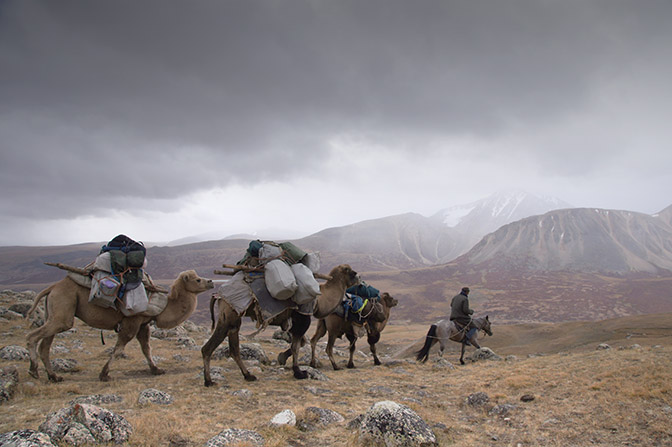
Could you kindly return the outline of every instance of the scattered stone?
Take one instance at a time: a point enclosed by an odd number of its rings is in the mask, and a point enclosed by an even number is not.
[[[530,402],[534,400],[535,400],[535,396],[531,394],[526,394],[522,396],[521,396],[520,400],[523,402]]]
[[[32,304],[31,303],[27,303],[23,302],[25,303],[16,303],[9,306],[8,310],[17,313],[21,315],[21,317],[25,317],[28,311],[32,306]]]
[[[246,343],[240,345],[240,356],[242,360],[257,360],[261,363],[266,365],[270,364],[270,361],[264,350],[262,349],[260,344],[256,343]],[[213,352],[212,358],[216,360],[223,358],[230,358],[229,346],[221,346]]]
[[[103,404],[118,403],[123,401],[123,397],[119,395],[113,394],[95,394],[93,395],[85,396],[81,396],[72,400],[67,404],[72,405],[79,403],[80,404],[84,403],[85,404],[99,405]]]
[[[68,359],[58,358],[51,360],[51,365],[55,372],[67,373],[80,371],[80,368],[76,359]]]
[[[514,355],[508,355],[505,357],[505,361],[509,362],[513,362],[518,360],[518,357]]]
[[[474,406],[483,406],[489,402],[489,397],[486,393],[482,392],[478,392],[472,394],[467,397],[465,401],[467,405]]]
[[[151,403],[161,405],[169,405],[174,402],[174,398],[170,394],[163,392],[159,390],[150,388],[151,389],[146,389],[141,392],[138,399],[138,404],[143,405],[149,404]]]
[[[495,353],[489,348],[485,347],[480,347],[482,348],[476,350],[468,359],[472,362],[476,362],[482,360],[496,360],[498,361],[503,359]]]
[[[0,351],[0,358],[6,360],[26,360],[30,358],[29,353],[27,349],[20,346],[14,345],[4,346]]]
[[[367,390],[368,393],[374,395],[387,395],[387,396],[391,395],[395,393],[393,389],[389,387],[383,386],[373,386]]]
[[[490,410],[488,414],[492,415],[501,416],[505,416],[517,408],[515,405],[509,404],[499,404],[494,407]]]
[[[423,447],[430,447],[439,446],[436,438],[428,424],[423,420],[410,408],[392,401],[382,401],[375,404],[364,414],[359,429],[360,441],[365,444],[368,442],[377,445],[381,444],[387,447],[416,446]]]
[[[607,350],[611,349],[610,345],[609,345],[605,343],[602,343],[598,345],[596,349],[599,350]]]
[[[287,409],[277,414],[271,419],[270,424],[278,426],[283,425],[296,426],[296,416],[294,412],[288,409]]]
[[[284,341],[291,344],[292,338],[291,334],[287,331],[283,331],[283,330],[279,328],[272,334],[272,339],[276,340],[280,340]]]
[[[224,430],[207,442],[205,447],[218,447],[243,445],[254,446],[264,446],[264,439],[260,434],[255,431],[249,430],[231,428]]]
[[[311,386],[304,386],[303,388],[304,390],[309,392],[314,395],[320,396],[323,395],[330,394],[333,392],[332,391],[328,389],[315,387]]]
[[[174,360],[181,363],[186,363],[190,362],[190,357],[184,356],[180,354],[174,354],[173,356],[173,360]]]
[[[16,391],[19,381],[19,374],[17,368],[14,366],[7,366],[9,367],[0,368],[0,404],[11,399]]]
[[[19,447],[57,447],[51,440],[48,434],[28,429],[24,430],[21,430],[0,434],[0,446]]]
[[[103,408],[88,404],[75,404],[48,415],[45,421],[39,426],[39,430],[49,435],[53,442],[62,442],[77,445],[89,443],[109,443],[122,444],[128,441],[133,429],[131,425],[121,416],[115,414]]]
[[[311,367],[308,367],[304,370],[307,372],[309,380],[310,379],[320,381],[328,381],[329,379],[327,376],[320,371],[316,369]]]
[[[194,443],[189,439],[184,437],[179,434],[172,434],[169,438],[169,442],[168,447],[189,447],[194,445]]]
[[[239,397],[245,399],[250,399],[253,397],[253,393],[250,391],[246,389],[240,389],[242,390],[238,390],[231,393],[234,396]]]
[[[193,338],[185,336],[178,336],[176,340],[176,344],[189,350],[200,350],[200,349]]]

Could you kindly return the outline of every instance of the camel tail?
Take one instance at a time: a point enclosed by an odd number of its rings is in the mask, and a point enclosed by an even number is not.
[[[211,296],[210,303],[210,307],[209,305],[210,310],[211,320],[211,330],[214,330],[215,326],[214,307],[215,303],[218,299],[214,294]]]
[[[417,361],[426,362],[428,358],[430,349],[437,340],[436,336],[437,330],[437,324],[432,324],[427,334],[424,345],[417,353],[416,359]]]
[[[39,294],[35,297],[34,302],[32,306],[26,314],[24,318],[27,319],[31,316],[36,309],[40,303],[41,299],[46,296],[51,292],[54,287],[54,285],[52,285],[38,293]]]

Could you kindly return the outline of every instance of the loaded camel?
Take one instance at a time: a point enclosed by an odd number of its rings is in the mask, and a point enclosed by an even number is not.
[[[38,350],[50,381],[59,383],[63,379],[54,373],[49,358],[50,348],[55,335],[73,327],[75,316],[92,328],[112,330],[119,327],[116,345],[99,375],[99,381],[109,381],[109,371],[112,360],[123,351],[128,342],[137,337],[152,374],[157,375],[165,373],[153,361],[149,344],[150,334],[150,324],[153,320],[158,328],[173,328],[184,322],[196,310],[198,294],[214,287],[212,280],[200,277],[193,269],[181,273],[172,285],[168,294],[166,307],[157,315],[151,316],[140,314],[125,317],[119,310],[112,308],[105,308],[89,303],[89,288],[80,285],[70,278],[66,277],[43,290],[37,295],[31,308],[27,314],[26,319],[34,312],[43,297],[46,297],[46,320],[44,325],[27,334],[27,345],[30,355],[30,364],[29,375],[39,378],[37,354]]]
[[[210,373],[210,362],[212,354],[228,335],[230,353],[247,381],[253,381],[257,378],[247,370],[240,357],[239,334],[242,318],[224,299],[219,299],[219,312],[213,333],[210,338],[201,349],[204,365],[204,385],[208,387],[214,385]],[[320,285],[320,295],[315,299],[313,313],[318,318],[324,318],[340,304],[347,288],[358,283],[359,279],[356,272],[347,264],[342,264],[332,269],[326,282]],[[293,361],[293,374],[296,379],[307,379],[307,373],[298,367],[298,351],[311,322],[311,316],[302,314],[293,309],[289,309],[270,321],[270,325],[284,325],[290,318],[292,323],[289,331],[292,337],[291,347],[287,351],[280,353],[278,359],[279,363],[284,364],[291,354]],[[254,303],[244,312],[245,317],[254,315]],[[214,301],[211,300],[211,313],[214,322],[213,306]]]
[[[334,370],[340,370],[333,356],[333,347],[336,339],[345,335],[349,342],[349,360],[346,368],[355,368],[353,357],[359,330],[363,327],[335,313],[331,313],[325,318],[319,320],[315,333],[311,339],[311,358],[310,367],[317,368],[317,362],[315,351],[318,340],[328,333],[326,352]],[[380,302],[375,304],[374,308],[370,310],[364,308],[361,313],[368,316],[363,323],[367,333],[367,340],[376,366],[381,365],[376,350],[376,343],[380,340],[380,335],[389,320],[391,308],[398,304],[397,300],[385,292],[380,298]],[[368,300],[370,306],[372,300]]]

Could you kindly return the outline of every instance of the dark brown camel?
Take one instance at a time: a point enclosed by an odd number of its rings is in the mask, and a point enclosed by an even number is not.
[[[246,369],[240,357],[239,334],[242,318],[224,299],[219,299],[219,312],[213,333],[210,338],[201,349],[204,365],[204,383],[206,387],[214,385],[210,373],[210,362],[212,354],[228,335],[230,353],[247,381],[253,381],[257,378]],[[332,269],[326,282],[320,285],[321,294],[316,298],[314,308],[314,315],[326,316],[339,305],[344,295],[345,290],[358,282],[358,275],[348,264],[342,264]],[[279,359],[283,365],[290,354],[293,359],[293,374],[296,379],[307,379],[307,372],[300,369],[298,365],[298,352],[305,334],[310,326],[311,316],[301,314],[295,310],[290,309],[272,320],[271,325],[286,325],[287,321],[291,319],[291,326],[289,330],[292,337],[291,348],[279,355]],[[244,315],[249,316],[253,314],[255,302],[247,310]],[[212,300],[211,302],[211,314],[213,311]]]
[[[317,368],[317,362],[315,351],[318,340],[328,333],[328,339],[326,351],[334,370],[340,370],[333,356],[333,347],[336,339],[345,335],[349,342],[349,360],[347,364],[347,368],[355,368],[353,357],[359,330],[363,326],[349,321],[334,312],[325,318],[319,320],[315,333],[311,339],[311,367]],[[387,293],[383,293],[379,302],[372,310],[363,309],[362,314],[367,316],[364,320],[363,325],[367,333],[367,338],[374,361],[374,365],[381,365],[376,350],[376,343],[380,340],[380,335],[389,320],[391,308],[397,305],[398,301]],[[376,307],[382,307],[379,311]]]

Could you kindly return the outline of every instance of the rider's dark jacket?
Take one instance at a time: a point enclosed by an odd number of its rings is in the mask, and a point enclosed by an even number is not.
[[[463,291],[461,293],[453,297],[451,303],[451,310],[450,321],[454,320],[462,325],[466,325],[470,323],[473,310],[469,306],[469,302],[468,297]]]

